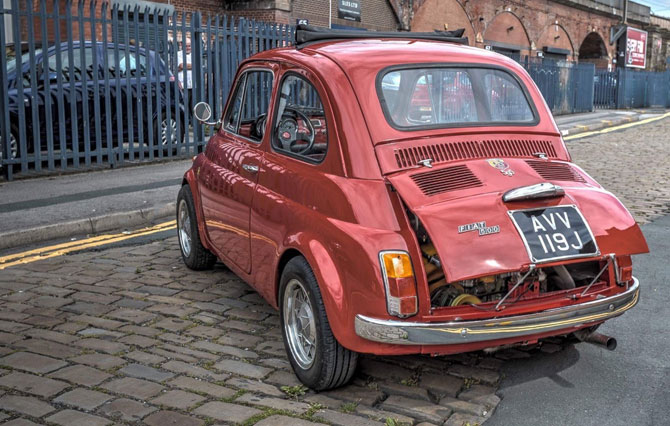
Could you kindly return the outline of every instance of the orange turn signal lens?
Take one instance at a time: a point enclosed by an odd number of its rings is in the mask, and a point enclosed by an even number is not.
[[[389,314],[403,318],[416,314],[418,310],[418,298],[415,279],[411,262],[409,255],[405,252],[393,251],[380,252],[380,260],[383,276],[387,302],[387,309]]]
[[[388,278],[409,278],[414,276],[410,259],[408,253],[392,252],[382,253],[382,261]]]

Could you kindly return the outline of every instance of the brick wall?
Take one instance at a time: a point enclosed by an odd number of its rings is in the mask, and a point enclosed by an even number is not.
[[[396,31],[398,28],[398,21],[390,5],[388,0],[360,0],[361,10],[361,22],[355,22],[338,18],[338,0],[332,0],[332,23],[352,27],[356,27],[379,31]],[[292,0],[291,24],[295,24],[296,19],[308,19],[310,24],[318,26],[327,27],[329,18],[329,0]]]
[[[571,57],[576,59],[582,42],[590,32],[597,32],[603,40],[608,40],[610,27],[618,23],[619,19],[611,15],[576,9],[567,5],[548,0],[415,0],[412,23],[412,30],[421,30],[444,29],[445,24],[451,29],[465,27],[471,45],[483,47],[487,41],[502,44],[517,45],[523,54],[536,55],[544,46],[572,51]],[[606,66],[615,56],[615,47],[605,43],[606,61],[598,61],[598,66]]]

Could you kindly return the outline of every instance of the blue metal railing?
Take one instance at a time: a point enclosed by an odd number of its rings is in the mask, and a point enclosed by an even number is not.
[[[86,168],[103,165],[113,166],[179,156],[190,156],[199,151],[213,130],[193,120],[191,106],[202,100],[212,104],[215,115],[220,117],[239,62],[260,51],[292,44],[294,30],[291,26],[218,16],[202,16],[200,12],[178,14],[166,6],[151,9],[137,6],[78,1],[30,0],[12,0],[8,9],[0,3],[0,22],[9,17],[12,42],[8,44],[5,30],[0,31],[0,44],[6,50],[0,59],[0,105],[0,174],[11,180],[16,173],[24,174]],[[191,46],[190,55],[185,47]]]
[[[71,0],[11,0],[8,8],[0,2],[0,22],[11,22],[10,26],[0,31],[0,43],[6,51],[0,57],[0,144],[0,175],[11,180],[15,175],[119,165],[180,156],[190,156],[201,150],[213,130],[194,121],[191,106],[200,101],[208,101],[213,107],[215,116],[221,117],[237,67],[242,60],[260,51],[292,44],[294,27],[222,16],[203,16],[198,12],[177,14],[172,6],[163,5],[155,8]],[[515,58],[528,70],[555,115],[590,111],[594,108],[631,108],[651,106],[670,107],[670,72],[661,73],[623,69],[612,72],[597,70],[590,63],[553,62],[545,58]],[[260,93],[260,103],[268,102],[268,94]],[[261,104],[249,104],[246,108],[266,108]],[[191,54],[184,47],[190,44]]]

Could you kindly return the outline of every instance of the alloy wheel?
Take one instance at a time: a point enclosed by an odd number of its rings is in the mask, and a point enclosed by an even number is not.
[[[302,283],[296,279],[291,279],[287,284],[284,294],[283,309],[285,333],[287,337],[288,345],[297,364],[303,369],[307,369],[313,364],[316,352],[316,326],[313,309],[310,300]]]
[[[174,118],[164,118],[161,123],[161,144],[166,147],[171,142],[172,145],[176,145],[178,141],[177,123]]]
[[[189,257],[191,252],[192,243],[191,230],[191,223],[188,208],[186,201],[182,199],[179,204],[178,217],[178,233],[180,245],[182,251],[185,257]]]

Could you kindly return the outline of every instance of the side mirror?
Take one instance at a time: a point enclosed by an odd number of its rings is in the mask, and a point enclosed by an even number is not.
[[[193,109],[193,115],[200,123],[213,126],[217,126],[221,123],[219,121],[213,122],[210,121],[212,117],[212,107],[206,102],[198,102]]]

